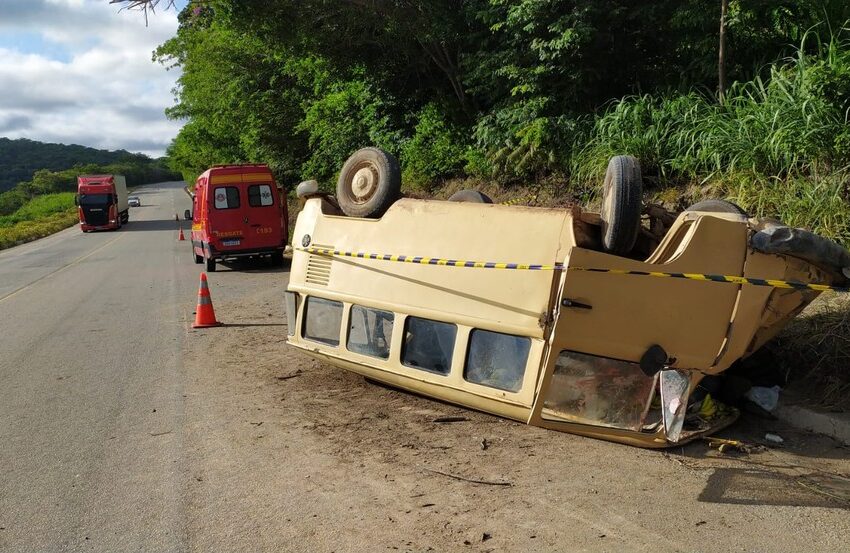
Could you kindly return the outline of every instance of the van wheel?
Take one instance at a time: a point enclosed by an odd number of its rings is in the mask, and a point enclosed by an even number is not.
[[[379,218],[400,195],[401,183],[401,172],[399,163],[396,158],[389,153],[378,148],[370,147],[359,150],[350,156],[342,168],[337,185],[337,198],[343,212],[348,216],[366,218]]]
[[[216,270],[216,260],[213,258],[206,258],[205,261],[205,267],[207,272],[215,272]]]
[[[448,201],[491,204],[493,203],[491,198],[482,192],[475,190],[468,189],[459,191],[448,198]]]
[[[696,203],[687,208],[685,211],[696,211],[720,213],[729,213],[748,216],[746,211],[735,203],[726,200],[718,199],[708,199]]]
[[[609,162],[606,172],[603,187],[601,216],[602,222],[602,238],[603,248],[608,252],[618,255],[625,255],[633,249],[640,228],[642,186],[641,168],[637,159],[631,156],[614,156]]]
[[[198,255],[193,251],[194,260],[195,264],[200,264],[204,262],[204,260],[203,256]]]

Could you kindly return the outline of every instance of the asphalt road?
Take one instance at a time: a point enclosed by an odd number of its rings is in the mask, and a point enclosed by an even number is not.
[[[188,242],[178,242],[175,216],[190,205],[179,183],[163,183],[138,190],[144,207],[131,209],[131,221],[122,231],[84,234],[76,228],[0,253],[0,553],[47,551],[239,552],[448,551],[649,551],[847,551],[850,535],[850,450],[831,440],[801,432],[777,422],[745,418],[722,435],[757,444],[768,431],[782,435],[786,443],[746,455],[720,453],[701,442],[665,451],[651,451],[535,428],[367,383],[357,376],[306,357],[286,345],[282,296],[289,272],[263,263],[221,266],[209,279],[217,316],[226,327],[191,330],[200,266],[193,263]],[[435,423],[443,415],[461,418],[456,424]]]
[[[131,208],[130,223],[119,231],[82,234],[77,226],[39,241],[0,253],[0,478],[0,551],[88,550],[87,543],[95,534],[111,550],[180,550],[187,543],[184,521],[181,434],[183,373],[181,365],[187,302],[197,293],[196,274],[186,242],[177,242],[176,214],[191,206],[179,182],[144,187],[135,193],[143,200],[141,208]]]

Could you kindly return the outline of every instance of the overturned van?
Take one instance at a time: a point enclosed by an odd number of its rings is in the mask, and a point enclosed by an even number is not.
[[[488,204],[477,201],[433,201],[383,196],[382,183],[398,174],[395,159],[378,149],[357,152],[343,169],[336,196],[308,193],[293,234],[294,257],[286,297],[289,344],[315,357],[386,384],[533,425],[645,447],[668,447],[717,430],[735,421],[738,411],[714,404],[708,410],[702,397],[694,393],[700,380],[755,352],[825,288],[800,283],[846,286],[850,253],[829,241],[807,234],[830,252],[825,259],[796,255],[786,242],[776,253],[777,223],[752,219],[731,203],[711,202],[660,221],[655,233],[641,225],[639,166],[633,158],[613,158],[606,178],[601,215],[577,209],[554,209]],[[378,206],[371,216],[348,216],[352,204]]]

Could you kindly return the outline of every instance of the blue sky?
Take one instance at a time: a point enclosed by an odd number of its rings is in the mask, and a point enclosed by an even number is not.
[[[105,0],[0,0],[0,136],[82,145],[108,149],[125,149],[154,156],[160,156],[183,123],[167,120],[163,110],[174,103],[172,91],[179,76],[179,70],[168,70],[151,60],[152,51],[177,31],[177,10],[164,8],[168,0],[162,0],[155,14],[149,14],[147,27],[142,12],[123,10]],[[185,6],[187,0],[177,0],[178,9]]]

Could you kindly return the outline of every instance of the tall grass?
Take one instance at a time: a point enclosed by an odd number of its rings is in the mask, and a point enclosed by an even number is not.
[[[650,186],[714,182],[713,188],[732,196],[754,213],[778,216],[789,224],[803,225],[850,244],[847,179],[850,165],[850,43],[834,38],[825,42],[810,32],[796,56],[770,66],[765,77],[731,86],[722,105],[708,93],[692,92],[684,95],[657,97],[648,95],[628,97],[611,104],[605,112],[594,120],[588,137],[571,159],[572,181],[579,188],[599,181],[610,156],[625,153],[639,157]]]
[[[597,174],[611,155],[626,152],[639,157],[649,171],[666,178],[687,177],[742,170],[780,177],[789,173],[838,168],[850,164],[850,132],[848,128],[848,110],[850,106],[850,43],[835,38],[822,44],[816,35],[810,33],[806,40],[816,45],[814,54],[806,54],[802,46],[795,58],[787,59],[770,67],[768,77],[733,85],[721,105],[709,94],[695,92],[676,96],[656,97],[648,95],[628,97],[615,102],[595,120],[589,138],[572,160],[577,178]]]

